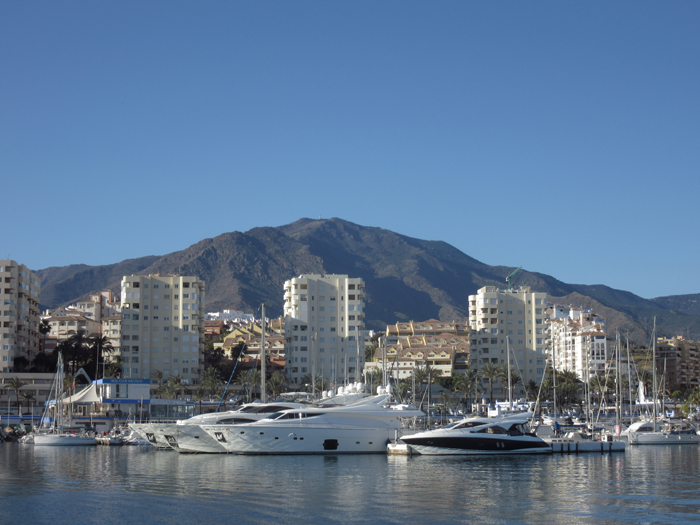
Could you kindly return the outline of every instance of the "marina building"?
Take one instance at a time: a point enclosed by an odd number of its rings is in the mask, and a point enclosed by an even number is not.
[[[32,361],[39,351],[39,313],[40,280],[37,275],[24,265],[12,260],[0,260],[0,372],[15,372],[15,360],[22,359],[25,364]]]
[[[365,290],[364,281],[359,278],[350,278],[346,275],[330,275],[308,274],[286,281],[284,286],[285,348],[287,380],[290,388],[304,387],[306,381],[314,375],[335,386],[343,385],[360,380],[364,362],[364,326]]]
[[[478,290],[477,294],[469,296],[469,315],[471,368],[479,371],[488,363],[498,366],[507,362],[507,351],[509,347],[511,369],[521,377],[522,381],[513,391],[522,391],[522,386],[532,380],[539,384],[542,380],[545,371],[548,346],[545,321],[547,317],[547,293],[533,292],[526,286],[512,287],[502,290],[492,286],[487,286]],[[500,384],[494,384],[494,395],[504,396],[506,388]]]
[[[553,305],[549,308],[550,316],[546,321],[549,327],[550,335],[550,354],[553,358],[553,363],[558,371],[574,371],[581,380],[586,381],[587,376],[604,375],[614,363],[610,363],[611,353],[607,343],[605,319],[589,310],[567,306]]]
[[[149,379],[156,370],[162,371],[165,380],[174,375],[180,375],[184,384],[197,384],[203,358],[204,338],[204,303],[205,283],[194,276],[166,275],[155,274],[146,276],[134,275],[123,277],[121,285],[121,340],[120,355],[122,362],[122,377]]]

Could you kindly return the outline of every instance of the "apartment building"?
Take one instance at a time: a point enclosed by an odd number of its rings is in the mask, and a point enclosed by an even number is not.
[[[40,281],[37,275],[30,270],[24,265],[12,260],[0,260],[0,372],[15,372],[15,359],[22,358],[31,362],[40,350],[38,329],[39,321],[39,311]]]
[[[606,371],[606,367],[610,368],[615,363],[609,363],[611,353],[607,343],[605,319],[589,310],[567,306],[554,305],[549,308],[549,317],[545,322],[549,325],[550,337],[550,346],[549,355],[553,357],[553,363],[557,370],[561,371],[566,370],[575,372],[581,380],[586,380],[588,370],[588,377],[595,375],[603,375]]]
[[[284,287],[284,298],[286,375],[290,387],[303,387],[304,380],[314,374],[319,375],[334,386],[346,384],[360,380],[364,361],[364,310],[365,286],[361,278],[350,278],[346,275],[328,275],[308,274],[286,281]]]
[[[509,347],[511,368],[521,376],[523,385],[530,381],[541,382],[545,370],[548,345],[545,320],[547,319],[547,293],[532,292],[527,286],[513,287],[502,290],[492,286],[480,288],[477,294],[469,296],[469,314],[470,336],[471,368],[480,371],[487,362],[496,365],[508,362],[506,352]],[[493,388],[495,394],[503,395],[503,384]]]
[[[686,340],[682,335],[670,338],[657,338],[656,349],[656,363],[658,374],[665,374],[667,390],[692,389],[700,385],[700,342]]]
[[[374,352],[373,359],[365,364],[364,373],[365,377],[378,369],[382,370],[386,366],[387,376],[399,380],[412,376],[415,368],[427,365],[440,372],[441,377],[448,377],[461,373],[466,373],[469,359],[470,344],[468,335],[462,330],[460,334],[447,332],[428,335],[415,335],[401,338],[396,344],[390,344],[388,338],[386,349],[386,363],[384,359],[384,349],[380,345]],[[439,323],[448,327],[449,323]],[[429,322],[420,324],[425,326]]]
[[[165,379],[179,374],[185,384],[197,384],[203,358],[205,317],[204,304],[204,282],[193,276],[167,275],[150,275],[133,275],[123,277],[121,285],[121,341],[120,354],[124,378],[150,378],[155,370],[163,371]]]
[[[387,326],[386,333],[387,343],[391,345],[396,344],[402,339],[414,336],[434,336],[438,334],[446,334],[455,335],[461,337],[467,337],[469,333],[469,329],[466,323],[451,321],[453,322],[440,321],[435,319],[431,319],[426,321],[418,322],[411,321],[407,322],[397,322],[396,324]]]

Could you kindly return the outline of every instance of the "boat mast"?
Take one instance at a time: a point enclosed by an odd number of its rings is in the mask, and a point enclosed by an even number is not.
[[[586,358],[585,362],[586,378],[586,407],[587,411],[586,416],[588,427],[592,433],[594,428],[592,424],[593,414],[591,403],[590,378],[591,378],[590,369],[590,362],[589,360],[591,348],[591,335],[588,335],[584,343],[585,344]]]
[[[617,414],[616,423],[619,427],[621,424],[621,393],[622,395],[620,368],[620,349],[621,341],[619,332],[617,332],[616,337],[616,402],[616,412]]]
[[[653,432],[656,432],[657,408],[657,389],[656,366],[656,317],[654,317],[654,320],[652,336],[652,356],[653,378]]]
[[[509,338],[509,336],[506,337],[507,353],[507,369],[508,375],[507,373],[508,385],[508,392],[509,410],[512,410],[513,407],[512,398],[511,371],[510,362]]]
[[[265,403],[266,399],[266,359],[265,336],[266,325],[265,310],[265,305],[266,304],[262,303],[261,308],[261,313],[262,317],[261,322],[261,348],[260,352],[261,360],[261,402]]]
[[[630,360],[629,340],[629,336],[627,334],[626,341],[627,354],[628,380],[629,398],[629,402],[630,424],[631,424],[633,420],[632,397],[631,371]]]
[[[552,357],[552,368],[553,376],[552,374],[553,382],[553,402],[554,420],[556,424],[557,412],[557,406],[556,383],[556,360],[555,356],[556,350],[553,346]]]

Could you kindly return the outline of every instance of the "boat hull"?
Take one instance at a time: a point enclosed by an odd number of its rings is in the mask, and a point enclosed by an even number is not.
[[[323,455],[346,454],[386,454],[386,447],[397,431],[392,428],[362,428],[333,426],[323,427],[267,427],[255,425],[235,428],[201,427],[209,434],[229,453],[247,455]]]
[[[700,435],[693,433],[680,433],[676,434],[672,433],[650,432],[636,432],[628,434],[628,443],[631,445],[658,445],[681,444],[687,444],[696,445],[700,443]]]
[[[188,454],[193,453],[206,453],[210,454],[219,453],[226,453],[226,449],[221,446],[218,442],[198,425],[175,425],[170,433],[164,435],[165,439],[171,447],[180,453]]]
[[[423,436],[417,435],[402,438],[403,442],[410,446],[413,452],[423,455],[505,455],[528,454],[551,454],[553,449],[539,438],[528,436],[515,437],[502,435],[495,437],[488,435],[444,436]]]
[[[130,428],[134,431],[151,445],[161,449],[170,449],[172,448],[166,439],[165,440],[163,429],[175,425],[139,423],[140,424],[131,424]]]
[[[74,435],[70,434],[52,434],[50,435],[35,435],[33,441],[34,446],[96,446],[97,442],[94,437]]]

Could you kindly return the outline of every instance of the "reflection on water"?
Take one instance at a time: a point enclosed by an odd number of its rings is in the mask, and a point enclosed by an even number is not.
[[[0,500],[4,503],[1,522],[62,523],[76,522],[121,523],[128,521],[169,523],[370,522],[399,523],[448,522],[564,524],[611,523],[685,523],[699,521],[699,446],[667,446],[630,448],[626,454],[608,454],[456,458],[452,457],[320,456],[271,456],[183,455],[146,448],[85,447],[61,448],[0,444]]]

